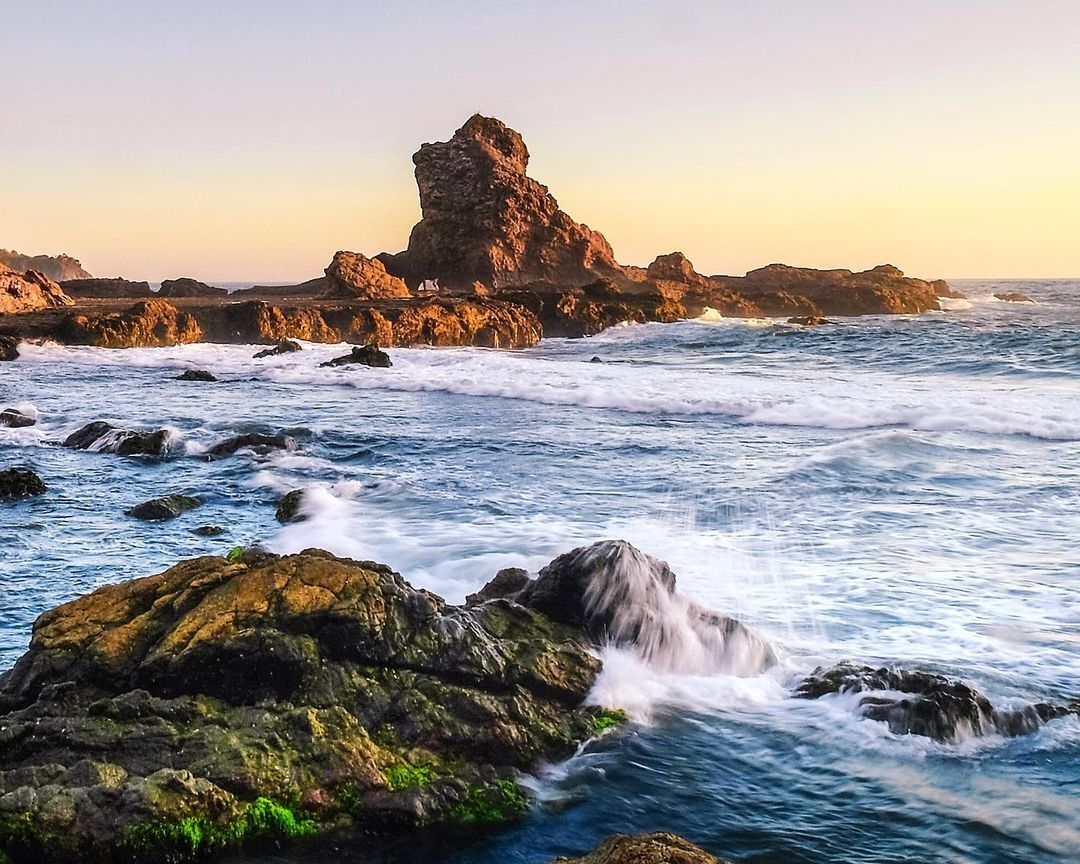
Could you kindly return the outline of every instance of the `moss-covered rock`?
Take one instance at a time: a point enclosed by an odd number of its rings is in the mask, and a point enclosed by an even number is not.
[[[16,500],[41,495],[47,491],[47,486],[32,469],[15,467],[0,471],[0,500]]]
[[[580,858],[568,859],[558,859],[565,864],[724,864],[720,860],[679,836],[667,833],[658,832],[641,835],[615,835],[607,839],[593,852]]]
[[[392,831],[433,823],[469,828],[517,818],[526,808],[526,796],[514,777],[543,759],[564,756],[597,731],[596,713],[580,707],[600,667],[577,632],[507,600],[496,599],[474,608],[452,607],[380,564],[347,560],[316,550],[284,557],[243,549],[234,556],[194,558],[156,576],[108,586],[44,614],[36,623],[30,649],[0,681],[0,848],[16,861],[93,854],[137,860],[179,860],[258,837],[294,838],[349,819]]]

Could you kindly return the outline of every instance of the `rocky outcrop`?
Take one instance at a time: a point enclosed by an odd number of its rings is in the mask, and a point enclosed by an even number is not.
[[[788,319],[786,323],[807,327],[813,327],[836,323],[821,316],[812,315],[814,316],[794,316]]]
[[[680,252],[675,252],[659,256],[648,266],[646,273],[647,277],[653,280],[674,282],[686,285],[696,285],[700,286],[706,284],[706,278],[697,272],[684,254]]]
[[[198,298],[217,297],[222,298],[228,295],[226,289],[210,285],[188,277],[183,277],[176,279],[163,281],[158,292],[158,296],[164,298]]]
[[[672,322],[686,318],[687,310],[681,303],[658,292],[622,294],[606,280],[580,289],[558,292],[547,290],[505,291],[500,296],[526,308],[539,319],[546,337],[576,338],[593,335],[619,323]]]
[[[474,597],[481,602],[502,596],[586,634],[594,644],[636,645],[651,664],[671,671],[754,675],[775,664],[775,655],[769,643],[735,619],[701,607],[675,592],[676,576],[665,563],[620,540],[599,542],[558,556],[533,579],[522,582],[517,571],[503,571]]]
[[[581,707],[601,666],[577,633],[519,605],[497,600],[469,609],[450,606],[379,563],[346,560],[315,550],[283,557],[238,549],[227,558],[207,557],[186,561],[161,574],[105,587],[43,615],[36,623],[28,652],[0,680],[0,847],[18,863],[84,857],[179,861],[249,839],[298,837],[352,822],[373,830],[413,833],[419,825],[440,824],[473,828],[516,818],[528,800],[516,777],[542,760],[567,756],[598,727],[596,714]]]
[[[253,355],[253,359],[262,359],[268,357],[298,352],[302,350],[302,346],[298,343],[292,340],[283,340],[275,346],[271,348],[262,350]]]
[[[1035,301],[1023,293],[1013,292],[1000,292],[993,295],[996,299],[1007,302],[1024,303],[1034,303]]]
[[[305,493],[305,489],[296,489],[289,492],[280,499],[276,508],[275,517],[279,523],[286,524],[294,522],[303,521],[306,517],[302,510]]]
[[[61,283],[61,287],[72,297],[83,299],[131,299],[155,297],[148,282],[142,281],[132,281],[119,277],[112,278],[85,278],[66,280]]]
[[[250,450],[255,453],[261,455],[277,450],[293,450],[296,446],[296,442],[292,437],[282,433],[270,435],[259,433],[245,433],[222,440],[208,449],[206,455],[208,459],[219,459],[231,456],[241,450]]]
[[[521,135],[498,120],[475,114],[446,142],[423,145],[413,157],[423,219],[412,229],[407,250],[396,255],[379,255],[389,272],[402,277],[413,286],[426,279],[438,278],[442,286],[468,290],[475,282],[487,287],[519,286],[534,282],[546,282],[566,287],[585,285],[601,276],[622,275],[609,244],[602,235],[576,222],[561,210],[547,188],[526,175],[529,154]]]
[[[38,475],[30,469],[19,467],[0,470],[0,500],[14,500],[41,495],[47,491],[47,487]]]
[[[0,336],[0,362],[8,362],[16,360],[19,356],[18,346],[20,341],[17,338],[9,336]]]
[[[390,368],[392,364],[389,355],[374,344],[370,344],[363,346],[354,346],[349,354],[337,357],[320,364],[321,367],[336,367],[346,365],[361,365],[378,368]]]
[[[943,280],[934,280],[930,283],[939,298],[954,299],[958,299],[962,300],[967,299],[967,295],[964,294],[951,288],[947,281]]]
[[[184,513],[202,506],[203,502],[201,498],[179,494],[172,494],[147,501],[126,511],[126,515],[145,521],[164,521],[176,518]]]
[[[375,259],[370,259],[359,253],[344,251],[338,251],[325,271],[328,284],[321,296],[329,298],[388,299],[406,298],[411,295],[404,280],[388,274],[382,261]]]
[[[1068,707],[1040,703],[1017,710],[999,710],[981,693],[968,685],[930,672],[892,667],[874,668],[843,662],[827,669],[819,667],[796,689],[796,697],[811,699],[842,693],[867,693],[859,701],[859,708],[868,719],[887,723],[893,734],[913,734],[947,742],[994,733],[1012,737],[1031,733],[1050,720],[1072,713],[1080,716],[1080,702],[1075,702]]]
[[[63,442],[63,446],[74,449],[116,454],[123,456],[137,456],[160,457],[168,455],[175,438],[175,434],[166,428],[150,432],[134,430],[120,429],[105,421],[95,421],[84,426],[69,435]]]
[[[21,274],[0,265],[0,316],[68,306],[73,305],[73,300],[52,280],[38,271],[29,270]]]
[[[181,310],[165,300],[152,299],[139,302],[126,311],[99,315],[73,314],[61,322],[58,329],[63,341],[68,344],[87,345],[109,348],[169,346],[204,341],[205,333],[198,319],[189,312]]]
[[[673,834],[656,832],[642,835],[615,835],[604,840],[596,850],[580,858],[566,859],[556,859],[563,864],[725,864],[718,859],[686,840]]]
[[[36,425],[36,417],[28,415],[14,408],[7,408],[0,412],[0,427],[17,428],[24,428]]]
[[[56,256],[40,255],[26,255],[10,250],[0,249],[0,266],[19,272],[30,270],[38,271],[55,282],[62,282],[67,280],[92,278],[90,273],[86,271],[78,260],[65,254]]]

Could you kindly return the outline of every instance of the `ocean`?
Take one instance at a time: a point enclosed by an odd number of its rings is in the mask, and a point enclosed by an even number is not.
[[[974,738],[948,744],[897,734],[860,715],[853,696],[796,701],[790,692],[807,672],[841,660],[914,666],[961,678],[1004,707],[1080,697],[1080,281],[954,282],[969,298],[939,313],[845,319],[817,329],[708,315],[696,321],[616,327],[586,340],[548,340],[529,350],[397,348],[391,369],[318,368],[343,347],[311,344],[299,353],[254,361],[255,346],[209,345],[123,350],[23,345],[21,359],[0,369],[0,405],[38,413],[36,427],[0,430],[0,466],[29,463],[51,487],[47,496],[0,509],[0,668],[8,668],[26,648],[37,615],[101,584],[154,573],[181,559],[257,542],[282,553],[313,547],[388,563],[412,582],[458,603],[506,566],[537,570],[560,552],[601,539],[621,538],[670,563],[684,593],[759,630],[776,648],[781,663],[764,674],[648,665],[631,651],[608,649],[593,700],[629,711],[633,723],[530,779],[537,805],[521,824],[460,847],[400,850],[395,860],[536,864],[587,850],[609,833],[663,829],[681,834],[720,856],[740,862],[1080,862],[1080,719],[1055,720],[1031,736]],[[101,418],[123,426],[174,429],[176,456],[152,463],[57,446],[69,431]],[[207,461],[197,458],[211,443],[238,432],[281,430],[299,442],[293,452]],[[201,495],[206,505],[170,523],[141,523],[122,514],[133,505],[170,491]],[[272,860],[365,860],[363,842],[338,841],[330,847],[286,851]],[[273,518],[277,497],[305,486],[308,520],[282,527]],[[212,384],[171,380],[186,368],[208,369],[222,380]],[[1005,303],[990,296],[997,291],[1022,291],[1037,303]],[[226,529],[220,538],[195,537],[189,529],[211,523]]]

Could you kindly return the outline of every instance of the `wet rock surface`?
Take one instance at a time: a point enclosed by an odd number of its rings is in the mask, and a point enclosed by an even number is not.
[[[334,367],[355,364],[378,368],[388,368],[393,365],[388,354],[380,349],[377,345],[370,344],[363,346],[356,346],[352,348],[350,353],[319,364],[323,367]]]
[[[113,453],[123,456],[141,456],[160,457],[168,455],[174,435],[167,428],[150,432],[120,429],[105,421],[95,421],[84,426],[69,435],[63,442],[63,446],[79,450],[92,450],[105,453]]]
[[[42,495],[47,491],[47,486],[33,470],[26,468],[14,467],[0,470],[0,500],[15,500]]]
[[[187,370],[180,375],[176,376],[176,380],[190,382],[217,382],[219,379],[207,370]]]
[[[241,434],[223,440],[209,448],[206,454],[207,458],[214,459],[224,458],[233,455],[241,450],[250,450],[258,454],[263,454],[276,450],[290,450],[295,449],[296,443],[292,437],[283,433],[272,434],[252,433]]]
[[[807,327],[819,326],[836,323],[821,316],[794,316],[788,319],[786,323]]]
[[[866,718],[887,723],[892,733],[919,735],[946,742],[995,733],[1007,736],[1030,734],[1050,720],[1072,713],[1080,714],[1080,705],[1074,703],[1067,707],[1041,703],[1014,710],[999,710],[980,692],[965,684],[927,671],[888,667],[876,668],[845,662],[829,668],[818,668],[798,686],[794,694],[800,698],[813,699],[832,694],[847,693],[866,693],[858,702]]]
[[[672,834],[658,832],[639,835],[615,835],[604,840],[596,850],[585,856],[569,859],[564,858],[556,859],[564,864],[724,864],[720,860],[681,837]]]
[[[0,412],[0,427],[17,428],[24,428],[36,425],[36,418],[25,414],[18,410],[11,408],[7,408]]]
[[[172,494],[147,501],[126,511],[126,515],[145,521],[158,521],[171,520],[189,511],[202,506],[203,502],[201,498],[178,494]]]
[[[996,299],[1007,302],[1024,303],[1034,303],[1035,301],[1023,293],[1015,292],[1000,292],[993,295]]]
[[[302,350],[302,346],[294,340],[283,340],[274,347],[262,350],[253,355],[253,359],[260,359],[268,357],[298,352]]]
[[[275,517],[278,522],[284,524],[300,521],[306,518],[302,511],[305,490],[297,489],[289,492],[280,499],[276,507]]]
[[[15,361],[19,356],[18,346],[19,344],[19,339],[8,336],[0,336],[0,361]]]
[[[314,550],[283,558],[251,550],[228,558],[206,557],[183,562],[161,574],[105,587],[40,616],[27,654],[0,681],[0,848],[17,860],[57,860],[94,850],[134,860],[179,860],[240,841],[261,824],[270,838],[297,836],[352,822],[386,831],[407,831],[420,824],[447,824],[473,828],[517,817],[527,801],[514,772],[566,754],[595,730],[591,713],[580,707],[600,668],[578,633],[526,608],[497,599],[470,609],[449,605],[380,564],[347,560]]]

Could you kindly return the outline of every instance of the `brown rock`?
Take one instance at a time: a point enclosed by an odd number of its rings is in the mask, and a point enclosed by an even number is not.
[[[205,333],[195,317],[164,300],[153,299],[139,302],[124,312],[93,316],[78,314],[70,315],[61,325],[61,332],[67,344],[80,344],[115,348],[177,345],[203,341]]]
[[[693,285],[700,285],[705,282],[705,278],[695,270],[693,266],[682,252],[674,252],[659,256],[649,265],[646,272],[648,277],[655,280],[664,280]]]
[[[188,277],[182,277],[174,280],[165,280],[161,284],[158,296],[165,298],[196,297],[225,297],[228,293],[225,289],[210,285]]]
[[[362,254],[345,251],[338,251],[325,271],[329,285],[322,296],[338,298],[379,299],[407,298],[411,295],[404,280],[388,274],[382,261],[368,258]]]
[[[939,298],[958,299],[967,299],[967,295],[953,289],[949,285],[947,281],[943,280],[933,280],[930,284],[934,289],[936,294]]]
[[[90,273],[86,271],[78,260],[65,254],[56,256],[40,255],[26,255],[10,250],[0,249],[0,265],[19,272],[24,272],[28,270],[35,270],[57,282],[62,282],[66,280],[92,278]]]
[[[521,136],[497,119],[474,115],[446,142],[423,145],[413,158],[423,218],[413,229],[406,252],[379,256],[390,273],[404,277],[411,285],[437,277],[444,286],[467,290],[475,282],[499,288],[543,281],[574,287],[592,282],[599,276],[621,275],[622,269],[615,261],[611,247],[602,235],[576,222],[562,211],[546,187],[525,175],[529,154]]]
[[[118,277],[113,278],[88,278],[69,280],[65,280],[61,286],[71,297],[82,299],[90,298],[101,299],[145,298],[155,296],[151,290],[148,282],[142,281],[131,281]]]
[[[15,361],[19,356],[18,345],[19,339],[9,336],[0,336],[0,361]]]
[[[615,835],[606,839],[594,852],[579,858],[558,860],[567,864],[724,864],[720,860],[686,840],[673,834],[657,832],[639,835]]]
[[[30,270],[21,275],[0,264],[0,314],[12,314],[73,305],[73,302],[56,283],[38,271]]]
[[[1024,294],[1016,292],[1002,292],[992,295],[999,300],[1009,302],[1035,303],[1031,298]]]

